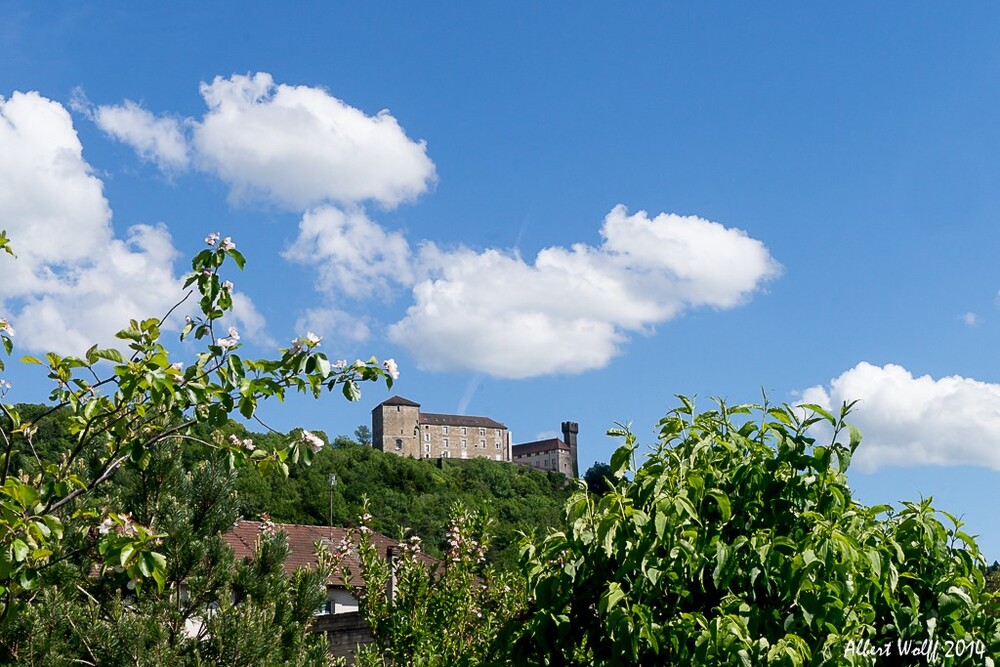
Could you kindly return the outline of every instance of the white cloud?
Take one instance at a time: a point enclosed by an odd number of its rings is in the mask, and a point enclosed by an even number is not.
[[[296,331],[301,335],[311,331],[322,337],[327,347],[340,346],[345,342],[361,342],[368,339],[370,332],[368,325],[364,318],[354,316],[346,312],[333,308],[316,308],[307,310],[296,322]]]
[[[111,210],[103,194],[103,185],[82,156],[82,148],[70,116],[63,106],[34,92],[13,94],[8,101],[0,96],[0,218],[19,257],[3,259],[2,311],[16,323],[18,348],[27,351],[54,351],[62,354],[81,353],[94,343],[121,345],[112,336],[131,319],[163,315],[182,294],[180,282],[172,267],[177,253],[164,226],[136,225],[129,229],[125,239],[117,238],[111,225]]]
[[[966,326],[973,327],[977,326],[981,323],[981,319],[976,313],[969,311],[964,314],[961,319]]]
[[[171,117],[156,117],[150,112],[134,102],[127,99],[123,105],[98,106],[93,110],[92,117],[99,128],[110,136],[132,147],[142,159],[155,163],[164,172],[178,171],[186,168],[189,162],[188,145],[179,120]]]
[[[251,299],[241,292],[232,293],[233,309],[229,317],[239,330],[243,339],[252,341],[260,345],[275,346],[275,342],[268,334],[266,330],[266,321],[264,317],[257,309]]]
[[[631,215],[620,205],[608,214],[600,231],[605,241],[598,247],[577,244],[569,248],[544,248],[530,264],[517,255],[490,249],[481,253],[466,249],[443,251],[430,243],[422,248],[419,263],[431,276],[413,286],[414,302],[403,319],[389,328],[390,339],[412,351],[421,367],[433,370],[471,370],[506,378],[523,378],[555,373],[576,373],[605,366],[627,340],[627,333],[645,331],[695,306],[730,308],[742,303],[767,280],[779,274],[780,267],[761,242],[738,230],[696,217],[661,214],[652,219],[643,211]]]
[[[881,367],[863,361],[831,381],[829,386],[816,386],[802,392],[803,401],[837,409],[844,402],[859,400],[848,420],[861,429],[864,437],[854,459],[860,469],[868,471],[890,465],[975,465],[1000,470],[1000,385],[958,376],[951,376],[935,379],[927,375],[915,378],[906,368],[892,364]]]
[[[434,163],[427,156],[425,143],[410,140],[394,117],[385,110],[372,117],[334,97],[321,88],[275,84],[269,74],[259,73],[249,76],[216,77],[211,84],[202,84],[201,91],[209,110],[200,123],[195,123],[194,144],[200,166],[218,175],[231,186],[234,198],[265,197],[299,210],[323,203],[353,204],[371,200],[389,208],[419,196],[435,179]]]
[[[393,283],[407,285],[413,282],[409,244],[400,232],[388,232],[372,221],[360,210],[345,212],[329,206],[324,206],[305,214],[299,226],[299,236],[291,247],[283,253],[284,258],[297,262],[315,266],[317,287],[325,292],[343,294],[352,297],[362,297],[387,290]]]

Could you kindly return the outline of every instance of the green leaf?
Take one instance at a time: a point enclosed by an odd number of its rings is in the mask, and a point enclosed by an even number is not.
[[[26,355],[20,358],[21,363],[44,365],[44,363],[36,357],[28,355]]]
[[[712,489],[707,492],[709,496],[715,499],[722,514],[722,520],[724,523],[729,521],[732,515],[731,506],[728,496],[721,489]]]
[[[119,555],[119,563],[121,566],[125,566],[135,551],[135,546],[131,544],[126,544],[122,549]]]
[[[25,560],[30,550],[27,544],[19,538],[16,538],[12,544],[12,552],[15,561],[20,562]]]
[[[121,364],[126,362],[121,352],[116,349],[109,348],[107,349],[98,349],[94,351],[94,356],[97,358],[106,360]]]
[[[831,413],[817,404],[810,403],[808,404],[803,404],[799,405],[800,408],[809,410],[821,416],[833,425],[836,425],[836,419]]]
[[[343,389],[343,393],[346,398],[351,401],[358,401],[361,397],[360,389],[355,381],[349,380],[344,383]]]
[[[625,598],[625,594],[618,582],[610,582],[608,589],[601,597],[599,601],[599,612],[603,615],[611,611],[621,600]]]
[[[852,424],[848,424],[850,442],[849,447],[852,453],[856,450],[862,439],[862,434],[859,428],[858,428]]]
[[[239,251],[235,249],[225,251],[227,255],[232,258],[240,270],[244,270],[245,263],[246,261],[244,257]]]
[[[716,556],[716,566],[713,572],[713,582],[716,588],[720,588],[722,579],[726,565],[729,559],[729,550],[726,544],[720,541],[717,545]]]

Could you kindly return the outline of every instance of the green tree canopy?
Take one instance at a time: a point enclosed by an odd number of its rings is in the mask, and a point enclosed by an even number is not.
[[[611,458],[615,487],[600,498],[582,489],[566,505],[570,531],[552,533],[539,543],[525,545],[524,564],[530,603],[528,614],[511,622],[497,644],[498,660],[537,665],[804,665],[874,664],[876,657],[862,655],[866,646],[890,646],[891,655],[909,665],[919,660],[899,654],[926,639],[959,642],[973,650],[950,664],[988,664],[1000,651],[1000,624],[992,596],[984,591],[984,563],[975,543],[952,515],[934,510],[929,499],[900,507],[862,505],[852,497],[845,474],[861,434],[845,424],[847,405],[837,417],[815,405],[803,406],[808,415],[790,407],[726,406],[698,414],[686,398],[683,404],[660,422],[660,442],[640,466],[635,462],[636,438],[621,430],[626,442]],[[818,424],[834,433],[828,444],[818,445],[813,435]]]

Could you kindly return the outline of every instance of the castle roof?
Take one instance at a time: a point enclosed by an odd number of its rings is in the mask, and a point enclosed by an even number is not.
[[[420,404],[400,396],[396,395],[379,404],[376,408],[383,406],[399,406],[420,407]]]
[[[420,413],[419,418],[419,424],[459,426],[464,426],[478,428],[507,429],[505,425],[487,417],[429,413]]]
[[[547,439],[512,445],[512,456],[516,457],[536,453],[541,453],[559,450],[571,451],[570,446],[557,437]]]
[[[348,532],[346,528],[312,525],[270,523],[275,531],[282,531],[287,534],[290,553],[283,566],[286,574],[291,575],[297,569],[301,567],[312,569],[316,566],[315,543],[320,542],[332,553],[347,536]],[[255,543],[265,525],[260,521],[239,521],[232,529],[223,535],[224,541],[232,548],[237,559],[254,557]],[[358,553],[356,547],[347,552],[342,564],[350,571],[352,585],[363,585]],[[399,542],[378,533],[372,533],[372,540],[384,557],[387,547],[397,547]],[[345,586],[338,570],[332,574],[328,581],[328,585]],[[428,564],[439,561],[423,554],[419,557]]]

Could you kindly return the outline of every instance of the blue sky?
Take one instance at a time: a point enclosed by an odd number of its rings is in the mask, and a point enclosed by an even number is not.
[[[1000,557],[1000,520],[991,508],[1000,460],[999,269],[1000,221],[1000,47],[994,39],[1000,8],[981,2],[954,8],[927,4],[689,5],[578,3],[573,6],[342,4],[173,3],[168,7],[95,9],[71,3],[5,3],[0,18],[0,228],[7,228],[21,257],[4,261],[0,316],[11,319],[21,354],[102,340],[130,315],[157,315],[177,297],[177,281],[210,230],[231,236],[250,260],[245,273],[232,277],[242,306],[237,322],[250,355],[314,329],[333,358],[394,357],[403,373],[394,390],[433,411],[487,415],[508,424],[518,441],[555,434],[564,419],[580,422],[581,468],[608,458],[616,443],[602,434],[616,422],[629,422],[646,442],[676,393],[756,402],[763,388],[775,402],[862,400],[854,417],[866,436],[851,480],[862,499],[873,504],[934,495],[937,505],[965,518],[991,560]],[[359,405],[299,400],[264,411],[269,424],[350,434],[389,393],[370,386]],[[36,372],[10,365],[8,401],[40,401],[49,391]]]

